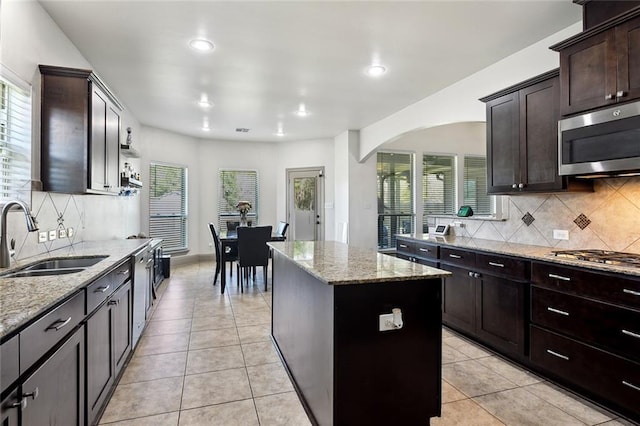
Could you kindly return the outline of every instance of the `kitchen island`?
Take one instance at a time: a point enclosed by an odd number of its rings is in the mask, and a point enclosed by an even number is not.
[[[272,338],[312,422],[321,425],[380,424],[400,424],[427,425],[431,417],[440,415],[441,393],[441,291],[442,279],[448,272],[378,253],[374,250],[358,248],[331,241],[294,241],[269,244],[273,250]],[[402,317],[390,315],[396,308]]]

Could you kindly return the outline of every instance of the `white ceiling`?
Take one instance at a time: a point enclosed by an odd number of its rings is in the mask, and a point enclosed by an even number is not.
[[[297,1],[261,2],[229,1],[91,1],[39,0],[45,9],[137,119],[143,124],[188,135],[213,139],[266,141],[299,140],[333,137],[348,129],[361,129],[523,48],[581,20],[581,8],[569,0],[372,2]],[[217,46],[211,53],[194,52],[188,46],[189,39],[205,36]],[[369,78],[363,71],[374,60],[387,66],[388,72],[380,78]],[[214,104],[214,108],[205,111],[196,104],[204,92]],[[309,116],[301,118],[293,114],[302,102],[310,112]],[[213,129],[207,133],[201,130],[205,115]],[[281,122],[286,136],[274,136]],[[236,133],[236,127],[250,128],[249,133]]]

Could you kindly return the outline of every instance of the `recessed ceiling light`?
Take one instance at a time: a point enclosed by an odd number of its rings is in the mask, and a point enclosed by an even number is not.
[[[370,76],[375,77],[383,75],[386,71],[385,67],[381,65],[371,65],[367,70],[367,74]]]
[[[203,125],[204,126],[200,129],[203,131],[208,132],[211,130],[208,126],[209,125]]]
[[[278,128],[276,133],[274,134],[277,136],[281,137],[285,135],[285,132],[284,134],[282,123],[278,123]]]
[[[210,51],[214,49],[214,45],[211,41],[204,39],[200,38],[198,39],[193,39],[189,42],[189,46],[194,49],[200,51]]]
[[[305,117],[309,115],[309,113],[306,108],[305,104],[301,103],[299,106],[298,110],[296,111],[296,115],[300,116],[301,117]]]
[[[200,100],[198,101],[198,105],[203,108],[209,108],[214,106],[214,104],[208,100],[208,96],[206,94],[202,94]]]

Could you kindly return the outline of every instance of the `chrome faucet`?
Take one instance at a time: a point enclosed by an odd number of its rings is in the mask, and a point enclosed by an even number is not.
[[[9,250],[7,246],[7,215],[12,206],[19,206],[24,212],[27,224],[28,231],[31,232],[38,230],[37,224],[28,207],[23,201],[14,200],[6,203],[2,209],[0,220],[1,229],[0,240],[0,268],[5,268],[10,266],[10,259]]]

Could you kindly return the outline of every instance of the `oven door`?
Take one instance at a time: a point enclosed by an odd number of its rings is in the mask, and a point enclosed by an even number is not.
[[[565,119],[559,122],[558,133],[559,175],[586,175],[636,173],[640,172],[640,102],[637,102]]]

